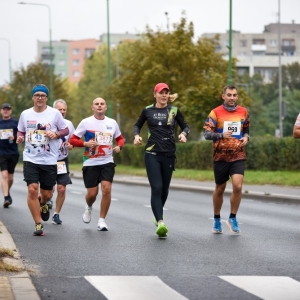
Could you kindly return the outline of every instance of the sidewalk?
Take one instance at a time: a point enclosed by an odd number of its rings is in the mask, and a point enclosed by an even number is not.
[[[0,276],[0,300],[39,300],[40,298],[35,288],[27,271],[22,271],[16,275],[8,276]],[[10,234],[7,230],[3,223],[0,220],[0,248],[6,248],[14,251],[14,258],[12,259],[5,258],[5,262],[16,266],[22,269],[24,269],[23,263],[19,253],[18,254],[17,248]]]

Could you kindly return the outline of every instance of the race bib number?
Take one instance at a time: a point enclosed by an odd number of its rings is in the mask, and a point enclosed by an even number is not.
[[[110,145],[111,147],[113,139],[111,134],[110,133],[102,132],[95,132],[95,140],[97,141],[97,145]]]
[[[235,136],[239,136],[241,132],[241,122],[236,122],[224,121],[223,132],[232,131],[232,135]]]
[[[0,132],[0,139],[7,139],[11,136],[13,136],[13,129],[1,129]]]
[[[45,130],[31,130],[29,134],[30,143],[33,145],[39,146],[40,145],[45,145],[49,144],[49,140],[48,137],[45,136]]]
[[[65,161],[59,161],[61,162],[57,162],[57,174],[63,174],[67,173],[67,169]]]

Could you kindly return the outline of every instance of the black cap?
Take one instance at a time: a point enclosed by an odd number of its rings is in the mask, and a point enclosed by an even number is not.
[[[7,108],[12,109],[11,105],[8,103],[4,103],[3,105],[2,103],[1,109]]]

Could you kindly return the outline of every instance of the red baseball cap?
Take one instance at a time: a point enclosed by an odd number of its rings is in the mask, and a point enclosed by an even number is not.
[[[160,92],[164,89],[170,90],[169,86],[165,83],[159,83],[155,86],[154,91],[155,92]]]

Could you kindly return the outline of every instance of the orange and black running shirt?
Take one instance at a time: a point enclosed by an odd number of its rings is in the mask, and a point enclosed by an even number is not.
[[[230,162],[240,160],[246,160],[246,153],[245,148],[240,146],[242,142],[240,140],[246,132],[249,134],[250,118],[248,114],[247,109],[241,106],[237,105],[235,111],[227,111],[222,104],[211,111],[207,118],[204,126],[203,127],[206,131],[206,139],[212,139],[214,144],[214,150],[213,161],[225,161]],[[222,133],[232,129],[232,138],[224,139]],[[212,138],[207,138],[209,136]]]
[[[176,149],[175,142],[175,137],[174,135],[176,122],[187,137],[188,133],[189,135],[190,130],[182,114],[178,108],[169,104],[163,108],[158,108],[153,104],[144,108],[140,116],[134,126],[134,136],[141,133],[139,132],[143,126],[145,122],[147,122],[148,128],[148,140],[146,145],[145,150],[150,152],[170,154],[175,154]]]

